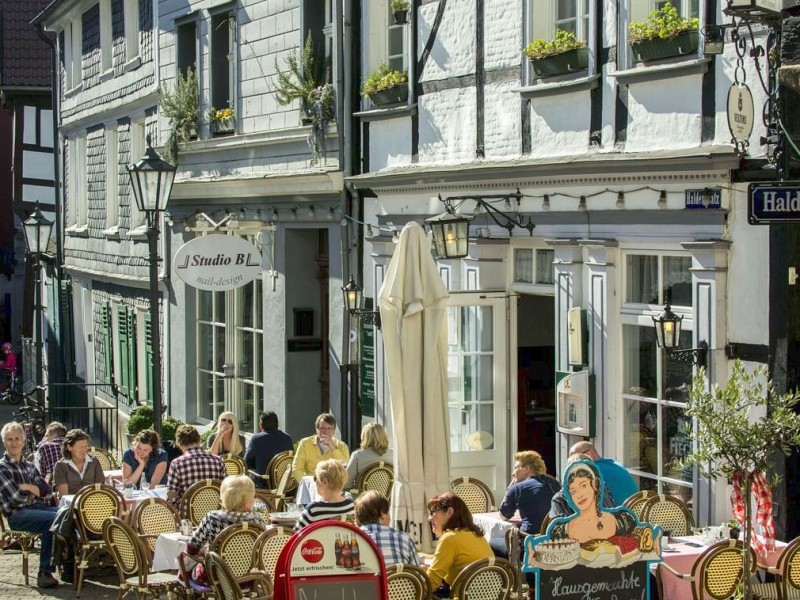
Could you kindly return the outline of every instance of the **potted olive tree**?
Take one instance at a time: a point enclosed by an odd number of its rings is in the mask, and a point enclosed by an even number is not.
[[[369,75],[362,86],[362,95],[372,101],[375,106],[379,107],[396,104],[405,103],[408,98],[408,77],[407,72],[391,69],[385,62],[380,65],[378,69]]]
[[[522,52],[528,57],[535,72],[538,77],[547,77],[565,74],[588,68],[588,49],[585,41],[577,39],[575,34],[558,29],[554,40],[534,39]]]
[[[390,0],[391,7],[394,21],[395,24],[406,24],[408,21],[408,13],[410,6],[409,0]]]
[[[800,398],[800,392],[778,395],[763,366],[750,373],[746,372],[741,361],[736,360],[726,386],[714,385],[710,391],[706,387],[704,369],[694,377],[685,414],[697,421],[696,448],[684,460],[684,464],[697,466],[703,475],[711,479],[738,480],[741,484],[744,512],[739,521],[745,551],[751,546],[751,527],[753,520],[750,499],[754,476],[760,473],[766,477],[770,472],[778,450],[788,455],[791,449],[800,445],[800,414],[794,410]],[[749,577],[743,577],[744,598],[751,598]],[[750,552],[744,551],[744,574],[749,572]],[[772,472],[772,486],[780,479]]]
[[[183,73],[179,72],[175,87],[172,92],[160,91],[160,112],[169,120],[170,130],[166,148],[165,159],[173,164],[177,162],[179,143],[188,141],[197,137],[197,131],[199,118],[198,95],[198,81],[195,69],[189,68]]]
[[[628,29],[630,46],[634,54],[640,62],[645,62],[695,53],[699,45],[699,20],[695,18],[688,19],[680,16],[677,9],[669,2],[667,2],[659,9],[652,11],[646,19],[630,23]]]

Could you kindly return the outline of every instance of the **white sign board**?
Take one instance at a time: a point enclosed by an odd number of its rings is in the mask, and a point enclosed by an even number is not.
[[[209,291],[223,291],[238,288],[252,281],[261,271],[261,252],[246,240],[238,237],[221,234],[211,234],[191,240],[184,245],[176,252],[173,264],[174,269],[178,277],[190,286]]]
[[[746,84],[735,83],[730,86],[727,103],[727,113],[729,128],[733,137],[736,142],[743,142],[749,139],[753,129],[754,121],[754,106],[752,94]]]

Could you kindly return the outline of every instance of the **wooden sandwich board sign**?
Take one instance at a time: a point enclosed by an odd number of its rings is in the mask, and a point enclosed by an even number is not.
[[[634,512],[624,507],[604,507],[602,500],[605,496],[605,483],[600,473],[591,461],[583,460],[570,464],[564,472],[562,492],[573,514],[555,518],[549,524],[545,535],[526,537],[523,571],[536,573],[536,598],[543,600],[583,600],[590,597],[594,600],[647,600],[650,596],[649,563],[661,560],[661,540],[663,533],[662,527],[640,522]]]

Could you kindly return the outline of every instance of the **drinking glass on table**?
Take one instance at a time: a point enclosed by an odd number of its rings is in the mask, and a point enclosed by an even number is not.
[[[297,512],[298,508],[298,504],[291,502],[287,502],[286,505],[286,511],[292,513]]]
[[[146,492],[148,491],[150,487],[150,483],[147,479],[143,473],[140,482],[140,487],[142,491]]]

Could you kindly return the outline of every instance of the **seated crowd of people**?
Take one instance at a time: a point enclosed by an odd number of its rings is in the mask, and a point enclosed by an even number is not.
[[[122,482],[140,488],[145,481],[154,486],[167,486],[167,500],[177,505],[190,486],[205,479],[220,480],[220,509],[206,514],[188,543],[188,554],[199,558],[225,527],[245,521],[266,525],[254,506],[257,486],[264,486],[263,477],[272,458],[294,447],[291,437],[279,429],[277,415],[268,411],[261,414],[259,431],[247,443],[240,433],[236,416],[228,412],[221,413],[203,448],[199,430],[190,424],[178,427],[174,442],[181,454],[170,462],[155,430],[140,431],[122,457]],[[355,523],[375,542],[387,566],[398,563],[422,565],[413,540],[409,535],[390,526],[389,498],[373,490],[360,494],[355,501],[348,491],[366,469],[381,461],[390,462],[393,456],[385,429],[374,422],[363,427],[360,448],[351,454],[346,443],[334,437],[337,425],[333,414],[323,413],[315,421],[316,434],[299,440],[290,473],[299,482],[308,475],[314,478],[318,500],[302,507],[294,527],[296,531],[318,521],[354,515]],[[10,422],[0,432],[6,450],[0,461],[0,506],[13,529],[41,534],[37,585],[44,588],[59,585],[54,573],[52,524],[56,518],[59,496],[77,494],[83,488],[106,480],[99,462],[89,454],[90,436],[77,428],[69,431],[60,423],[50,423],[32,461],[23,456],[25,433],[18,423]],[[448,490],[428,500],[429,524],[438,541],[432,558],[422,566],[437,597],[449,598],[449,587],[462,568],[479,559],[508,555],[504,542],[490,545],[462,498]],[[545,518],[569,515],[573,511],[564,498],[560,481],[546,473],[545,463],[536,451],[517,452],[511,481],[500,506],[501,515],[508,520],[519,510],[522,534],[537,534]],[[570,450],[570,460],[591,460],[607,482],[605,505],[614,506],[636,491],[635,482],[619,463],[601,458],[589,442],[580,442]],[[260,476],[227,475],[222,455],[243,456],[246,465]],[[62,580],[71,581],[72,571],[68,562],[62,565]]]

